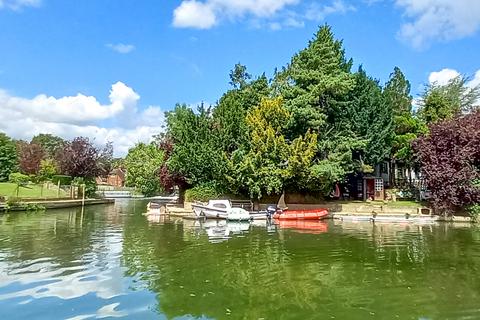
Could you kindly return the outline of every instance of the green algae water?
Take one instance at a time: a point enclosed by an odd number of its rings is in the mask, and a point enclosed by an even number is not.
[[[477,226],[440,224],[421,225],[356,223],[336,221],[269,225],[265,222],[241,223],[183,221],[179,219],[149,218],[143,216],[146,201],[121,201],[114,205],[87,207],[83,213],[80,209],[51,211],[44,213],[13,213],[0,216],[0,319],[96,319],[100,318],[151,319],[480,319],[480,230]]]

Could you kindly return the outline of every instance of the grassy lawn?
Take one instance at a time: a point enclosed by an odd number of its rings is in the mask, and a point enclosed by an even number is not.
[[[56,186],[52,185],[48,188],[44,187],[42,191],[42,185],[29,184],[25,186],[20,186],[18,194],[18,197],[23,198],[38,198],[42,197],[47,198],[57,198],[57,190]],[[17,185],[13,183],[0,183],[0,196],[7,197],[17,197],[16,191]],[[60,190],[59,197],[66,196],[66,193],[62,190]]]

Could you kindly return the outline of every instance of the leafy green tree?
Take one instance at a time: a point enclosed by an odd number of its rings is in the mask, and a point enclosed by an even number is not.
[[[267,97],[270,91],[268,80],[264,74],[256,79],[250,80],[252,76],[248,74],[244,65],[237,64],[230,74],[231,82],[233,89],[226,92],[221,98],[218,104],[213,111],[213,118],[215,133],[218,138],[219,147],[229,154],[246,143],[247,135],[247,127],[245,121],[245,117],[248,110],[260,104],[262,98]]]
[[[185,105],[177,105],[173,111],[167,113],[167,131],[173,142],[173,150],[167,163],[169,171],[184,177],[189,185],[195,185],[216,181],[222,181],[225,169],[225,159],[222,151],[218,147],[218,136],[214,134],[213,125],[213,121],[210,108],[199,106],[197,114]]]
[[[160,169],[164,161],[164,153],[154,144],[138,143],[136,146],[130,149],[124,161],[124,165],[127,171],[126,180],[126,185],[138,188],[145,196],[149,196],[154,195],[160,191],[161,191],[160,179],[159,172],[160,174]]]
[[[234,67],[234,68],[230,73],[230,85],[236,89],[240,89],[245,86],[248,82],[249,79],[251,79],[251,75],[247,72],[247,68],[246,66],[239,63],[237,63]]]
[[[40,161],[40,168],[38,174],[39,180],[42,181],[49,180],[53,178],[53,176],[57,174],[58,170],[55,161],[52,159],[45,159]]]
[[[367,142],[366,147],[360,155],[362,164],[364,163],[372,167],[384,161],[390,156],[391,148],[394,137],[393,117],[391,107],[385,100],[381,88],[378,81],[368,76],[361,66],[355,75],[356,85],[350,93],[351,97],[351,102],[348,114],[348,121],[355,137]]]
[[[420,102],[419,116],[428,124],[437,122],[443,120],[448,120],[466,113],[470,113],[479,107],[478,102],[480,98],[480,85],[473,87],[466,86],[469,79],[463,76],[459,76],[450,80],[447,84],[443,85],[436,83],[429,84],[422,95]]]
[[[57,152],[62,149],[65,143],[65,140],[57,136],[55,136],[51,134],[41,134],[34,136],[31,141],[31,143],[36,144],[42,146],[48,158],[53,159],[55,158]]]
[[[229,179],[233,188],[235,193],[247,193],[250,197],[260,199],[263,195],[278,194],[283,190],[284,182],[289,176],[287,168],[287,159],[289,155],[289,148],[284,136],[281,133],[287,124],[290,116],[289,112],[283,107],[281,98],[277,98],[272,100],[263,100],[259,107],[254,108],[247,114],[246,121],[249,131],[249,146],[247,150],[237,150],[232,156],[229,166],[231,175]]]
[[[8,180],[9,175],[16,170],[17,166],[17,159],[16,146],[14,142],[5,134],[0,132],[0,182]]]
[[[260,198],[265,195],[280,194],[288,182],[292,184],[308,177],[308,169],[315,154],[317,144],[316,134],[307,132],[304,137],[299,137],[290,144],[285,138],[282,133],[289,121],[290,113],[282,106],[283,102],[281,98],[264,99],[259,106],[254,108],[249,111],[246,118],[249,134],[249,144],[246,149],[240,149],[234,152],[229,162],[229,182],[235,193],[244,193],[253,198]]]
[[[391,163],[395,165],[400,164],[411,170],[415,165],[415,159],[412,144],[420,135],[426,132],[427,128],[423,122],[415,115],[412,109],[412,97],[410,93],[411,87],[410,83],[399,68],[396,66],[384,88],[383,93],[387,106],[392,110],[395,135],[393,141],[391,153]],[[393,183],[395,179],[395,171],[393,171],[391,177]]]
[[[287,75],[277,75],[277,79],[283,79],[282,94],[285,100],[286,109],[290,111],[292,116],[289,123],[289,138],[293,138],[303,134],[309,130],[320,131],[321,129],[326,130],[334,126],[337,117],[344,112],[347,94],[352,90],[356,81],[350,72],[351,62],[346,60],[342,42],[335,39],[330,27],[326,25],[320,28],[313,39],[309,43],[308,47],[302,50],[293,57],[291,63],[285,71]]]

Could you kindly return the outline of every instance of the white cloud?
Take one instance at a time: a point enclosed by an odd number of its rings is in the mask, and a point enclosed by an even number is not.
[[[429,76],[428,80],[430,84],[434,84],[435,83],[439,85],[444,85],[448,84],[449,81],[459,76],[461,74],[457,71],[452,69],[445,68],[437,72],[431,72]]]
[[[173,26],[181,28],[186,28],[209,29],[218,25],[224,20],[234,21],[239,20],[246,19],[251,27],[256,28],[267,28],[271,30],[279,30],[283,28],[297,28],[305,26],[305,20],[318,21],[324,20],[326,16],[337,13],[344,14],[355,9],[352,5],[346,4],[345,0],[325,0],[320,3],[315,1],[287,0],[183,0],[181,4],[174,10],[173,17]],[[296,7],[295,11],[290,9],[290,7]]]
[[[452,69],[446,68],[436,72],[431,72],[429,76],[428,80],[430,84],[446,85],[451,80],[461,75],[459,71]],[[465,85],[469,88],[474,88],[480,86],[480,68],[475,74]],[[476,104],[480,105],[480,100],[478,100]]]
[[[307,10],[305,17],[310,20],[319,21],[323,20],[329,15],[337,13],[344,14],[350,11],[354,11],[357,9],[351,5],[345,4],[345,2],[341,0],[335,0],[329,5],[321,5],[316,2],[312,3]]]
[[[40,0],[0,0],[0,9],[7,8],[13,10],[19,10],[24,7],[36,7],[40,6],[42,1]]]
[[[432,42],[438,41],[443,42],[458,39],[472,35],[480,29],[480,1],[476,0],[396,0],[396,5],[404,10],[404,15],[408,21],[402,25],[399,35],[399,37],[411,43],[414,48],[421,48],[427,46]]]
[[[281,10],[290,5],[298,4],[300,0],[207,0],[203,1],[193,0],[185,0],[174,10],[173,17],[173,24],[175,27],[186,28],[208,29],[217,25],[220,19],[237,19],[248,15],[254,18],[271,18]]]
[[[174,17],[173,26],[181,28],[189,28],[208,29],[214,26],[217,22],[216,14],[213,7],[208,3],[204,3],[194,0],[186,0],[181,3],[181,5],[174,10]]]
[[[445,68],[441,70],[436,72],[431,72],[428,78],[429,83],[431,84],[435,83],[439,85],[446,85],[451,80],[461,75],[461,73],[453,69]],[[466,84],[466,86],[472,88],[480,85],[480,68],[471,79]]]
[[[42,94],[30,99],[13,96],[3,90],[0,90],[0,130],[17,139],[30,139],[35,135],[41,133],[51,133],[69,139],[78,136],[87,136],[99,144],[104,144],[109,141],[114,141],[115,155],[124,155],[136,142],[149,142],[153,136],[163,130],[164,120],[163,110],[156,106],[150,106],[143,110],[138,109],[139,95],[131,88],[121,82],[113,84],[109,96],[110,104],[106,105],[99,103],[95,97],[80,94],[60,98],[50,97]]]
[[[135,46],[131,44],[127,44],[119,43],[117,44],[106,44],[107,47],[118,53],[125,54],[132,52],[134,49],[135,51]]]

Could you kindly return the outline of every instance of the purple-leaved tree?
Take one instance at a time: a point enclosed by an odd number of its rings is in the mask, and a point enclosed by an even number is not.
[[[450,214],[474,204],[478,204],[480,200],[480,110],[457,118],[437,123],[431,126],[429,134],[418,139],[414,143],[414,148],[421,163],[422,171],[432,195],[431,204],[439,213]]]

